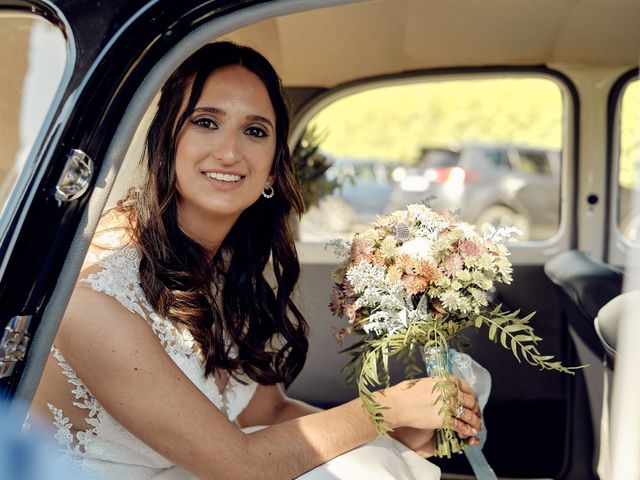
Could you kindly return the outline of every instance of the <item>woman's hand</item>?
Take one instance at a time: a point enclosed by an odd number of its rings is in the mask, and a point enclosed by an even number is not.
[[[402,443],[407,447],[425,458],[433,456],[435,453],[435,430],[429,429],[420,429],[409,427],[399,427],[389,434],[390,436]]]
[[[422,430],[434,430],[443,427],[444,416],[438,413],[443,406],[441,402],[435,402],[439,392],[434,391],[434,386],[440,379],[436,377],[430,377],[414,380],[407,380],[377,393],[379,402],[389,409],[384,411],[385,420],[392,428],[407,427]],[[447,406],[452,413],[450,427],[459,434],[461,438],[474,437],[482,427],[480,419],[480,409],[469,384],[464,380],[456,377],[452,377],[458,388],[457,402],[452,405]],[[455,417],[459,405],[462,406],[461,415]]]
[[[435,430],[427,429],[420,429],[409,427],[399,427],[389,434],[391,437],[397,440],[424,458],[432,457],[435,453]],[[468,440],[469,445],[475,446],[480,444],[480,440],[476,437],[469,437]]]

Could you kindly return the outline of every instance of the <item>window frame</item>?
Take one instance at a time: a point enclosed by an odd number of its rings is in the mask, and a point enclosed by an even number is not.
[[[632,253],[638,254],[640,250],[640,242],[634,242],[624,238],[620,229],[619,218],[620,213],[619,194],[619,182],[621,136],[621,123],[622,101],[628,86],[635,81],[640,81],[640,73],[637,67],[619,76],[611,88],[608,99],[607,112],[607,176],[606,183],[607,191],[606,196],[609,207],[606,211],[605,224],[608,230],[605,236],[605,260],[611,264],[621,266],[626,265],[627,257]]]
[[[491,66],[482,67],[439,68],[413,71],[360,79],[340,85],[312,96],[300,105],[293,118],[289,143],[292,149],[300,139],[308,123],[323,109],[338,100],[374,88],[422,82],[470,79],[485,79],[510,77],[533,78],[537,77],[553,81],[561,91],[563,106],[562,147],[560,177],[560,221],[557,233],[548,239],[522,242],[510,244],[512,264],[541,265],[562,251],[575,247],[577,241],[576,214],[577,179],[573,178],[577,172],[579,141],[579,99],[576,87],[570,79],[561,72],[543,66],[525,67]],[[297,246],[301,264],[337,264],[341,259],[332,254],[326,243],[299,242]]]

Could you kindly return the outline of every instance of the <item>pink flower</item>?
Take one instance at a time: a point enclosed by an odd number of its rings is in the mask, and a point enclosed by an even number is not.
[[[408,294],[411,295],[418,293],[424,292],[428,285],[428,283],[425,278],[417,275],[403,275],[402,279],[401,279]]]
[[[463,239],[458,242],[458,249],[461,254],[466,257],[479,258],[484,252],[482,246],[472,240],[467,239]]]
[[[329,306],[331,313],[335,316],[342,317],[344,314],[344,309],[345,295],[343,290],[338,284],[334,284],[330,296],[330,301]]]
[[[358,309],[354,303],[350,303],[346,305],[344,305],[344,312],[347,318],[350,325],[354,325],[356,321],[356,313],[357,309]]]
[[[357,258],[362,255],[366,256],[372,254],[374,250],[374,246],[371,242],[359,237],[355,237],[352,242],[351,247],[350,256],[353,258]]]
[[[455,219],[456,214],[447,209],[443,210],[445,211],[440,212],[440,215],[442,219],[443,219],[450,224],[455,222],[456,218]]]
[[[442,267],[445,273],[451,276],[455,276],[457,272],[461,270],[464,264],[463,259],[460,255],[456,254],[450,254],[445,257],[442,263]]]
[[[345,327],[338,329],[337,330],[334,326],[332,329],[332,333],[334,337],[339,344],[341,344],[346,336],[348,336],[351,332],[351,327]]]

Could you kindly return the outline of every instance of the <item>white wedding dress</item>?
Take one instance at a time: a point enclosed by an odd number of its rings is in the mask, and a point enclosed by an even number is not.
[[[86,411],[86,423],[91,427],[83,431],[76,431],[63,410],[54,405],[48,404],[56,431],[55,436],[64,459],[84,478],[92,480],[147,480],[195,480],[194,476],[155,451],[125,429],[98,402],[55,347],[51,348],[55,359],[70,383],[75,400],[73,405]],[[213,378],[204,376],[204,369],[199,356],[196,352],[194,339],[189,332],[177,330],[171,322],[155,313],[147,301],[139,284],[138,272],[139,260],[138,253],[134,248],[126,247],[108,253],[97,263],[102,269],[79,281],[88,283],[92,289],[113,297],[129,310],[145,318],[171,358],[212,403],[212,407],[223,412],[233,422],[249,402],[256,389],[256,383],[241,373],[237,374],[238,379],[231,377],[221,393]],[[304,480],[362,479],[389,480],[407,479],[434,480],[441,478],[438,468],[395,440],[381,438],[340,456],[298,477]]]

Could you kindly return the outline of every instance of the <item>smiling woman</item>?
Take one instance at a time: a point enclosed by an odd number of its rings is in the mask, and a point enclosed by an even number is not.
[[[205,46],[186,61],[166,82],[147,135],[146,154],[148,176],[140,191],[134,191],[103,218],[102,228],[117,234],[111,246],[96,238],[67,308],[33,403],[33,411],[51,417],[62,452],[90,478],[270,478],[345,479],[364,474],[380,479],[439,479],[438,468],[419,456],[431,453],[434,430],[444,425],[432,378],[403,382],[376,393],[377,402],[391,407],[385,418],[395,437],[375,440],[376,432],[358,400],[324,411],[284,396],[281,386],[288,387],[303,367],[308,345],[306,322],[291,298],[300,271],[288,221],[289,213],[300,213],[303,207],[287,145],[288,123],[286,104],[278,77],[264,57],[251,49],[223,41]],[[468,384],[457,380],[459,412],[451,426],[473,445],[481,425],[478,405]],[[265,270],[272,269],[275,288],[266,281]]]

